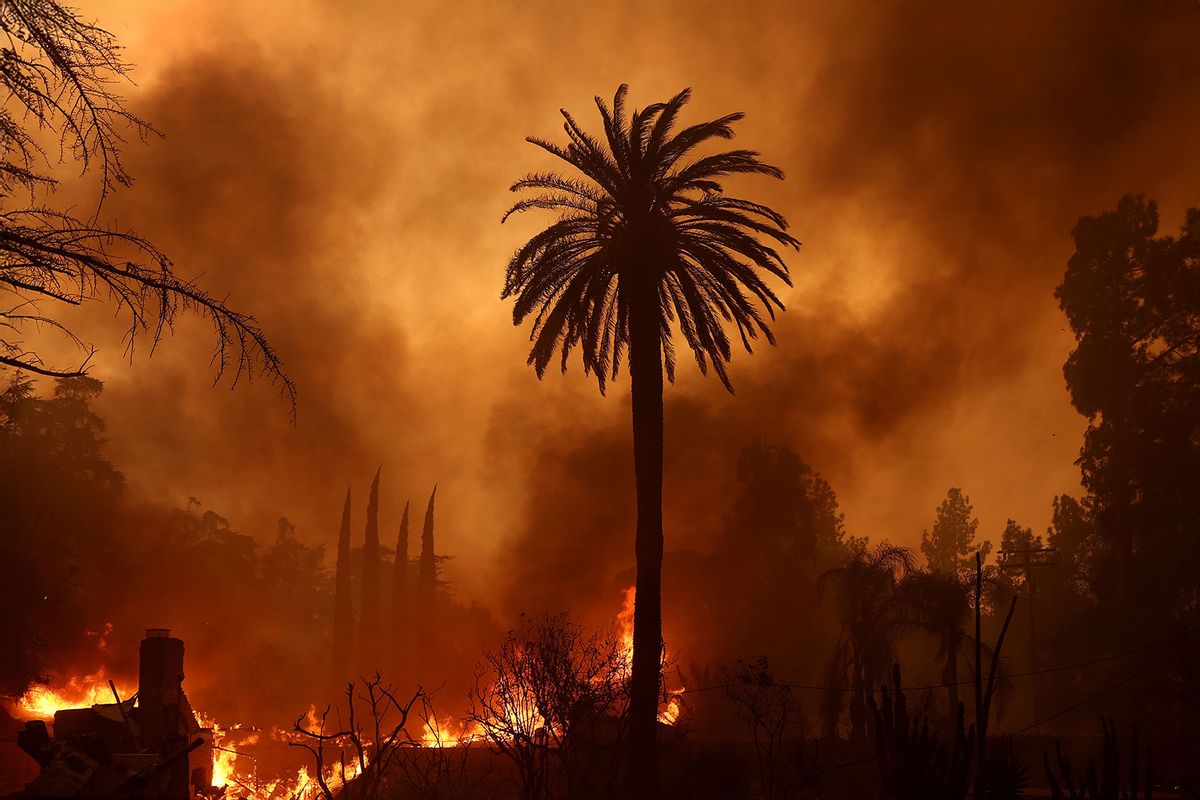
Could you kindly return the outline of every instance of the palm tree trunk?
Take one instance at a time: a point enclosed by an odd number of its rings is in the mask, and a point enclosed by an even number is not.
[[[637,501],[636,541],[636,587],[630,696],[630,795],[636,798],[657,798],[657,723],[662,644],[661,617],[661,574],[664,544],[662,520],[663,444],[663,377],[657,285],[647,280],[633,285],[630,313],[630,360],[635,477]]]

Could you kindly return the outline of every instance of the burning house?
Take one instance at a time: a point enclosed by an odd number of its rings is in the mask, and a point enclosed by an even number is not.
[[[211,792],[212,752],[212,730],[200,726],[183,689],[184,669],[184,642],[171,636],[168,629],[150,628],[141,644],[137,694],[122,699],[110,680],[113,702],[56,711],[50,728],[43,719],[28,721],[18,736],[18,745],[40,765],[40,773],[26,788],[22,797],[127,797],[184,800]]]

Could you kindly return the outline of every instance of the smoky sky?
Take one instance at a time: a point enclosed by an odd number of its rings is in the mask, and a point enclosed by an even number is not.
[[[205,326],[189,319],[152,356],[123,360],[117,329],[103,312],[85,318],[103,348],[95,372],[107,385],[100,412],[109,420],[110,452],[139,498],[183,506],[191,495],[265,540],[285,514],[308,540],[333,544],[345,487],[356,489],[355,525],[361,526],[369,477],[382,464],[381,536],[391,542],[405,499],[419,506],[438,482],[438,541],[460,593],[505,610],[612,599],[617,574],[632,561],[633,499],[627,382],[620,381],[602,398],[577,366],[539,382],[525,363],[527,337],[498,296],[506,259],[540,222],[532,218],[498,225],[517,176],[553,166],[524,136],[561,137],[559,107],[594,125],[592,98],[628,81],[633,103],[643,106],[691,85],[688,121],[744,110],[734,145],[760,150],[788,179],[739,181],[731,188],[779,208],[805,246],[788,260],[795,280],[776,328],[780,346],[734,356],[732,397],[680,356],[680,380],[667,390],[667,548],[705,547],[731,505],[737,452],[754,441],[788,444],[833,484],[852,533],[914,545],[948,486],[961,486],[974,501],[984,534],[997,539],[1007,517],[1044,529],[1054,494],[1079,492],[1075,460],[1085,422],[1069,406],[1060,369],[1073,340],[1052,296],[1071,250],[1069,233],[1077,217],[1106,210],[1126,191],[1157,198],[1167,232],[1200,200],[1200,54],[1200,7],[1193,3],[461,3],[130,3],[86,5],[124,40],[137,67],[129,103],[166,135],[127,154],[136,184],[111,199],[104,213],[146,235],[172,256],[180,272],[259,319],[300,388],[297,424],[271,386],[213,384]]]

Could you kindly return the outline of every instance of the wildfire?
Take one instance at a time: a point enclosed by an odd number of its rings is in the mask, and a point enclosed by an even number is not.
[[[110,677],[106,668],[100,667],[96,672],[82,676],[74,676],[63,682],[32,687],[16,701],[17,716],[21,718],[51,720],[57,711],[116,702],[108,683]],[[122,700],[126,700],[134,694],[134,690],[122,683],[114,681]]]
[[[291,775],[259,782],[255,767],[256,759],[239,749],[259,742],[260,733],[237,724],[225,725],[197,710],[196,715],[199,725],[212,730],[212,762],[211,785],[216,789],[238,786],[238,796],[250,800],[274,800],[285,797],[295,800],[311,800],[321,794],[320,783],[307,766],[301,766]],[[17,716],[27,719],[51,719],[57,711],[114,702],[107,669],[102,665],[94,672],[32,688],[16,701]],[[486,740],[485,727],[478,722],[447,717],[440,720],[431,716],[425,723],[419,739],[412,740],[412,745],[429,748],[452,748]],[[620,632],[620,644],[627,669],[632,665],[634,617],[636,595],[635,586],[624,590],[622,606],[616,617]],[[335,792],[360,775],[365,765],[355,757],[326,766],[321,777],[330,790]],[[681,716],[684,687],[666,688],[658,717],[662,724],[676,725]],[[514,730],[538,730],[540,720],[532,702],[511,711]],[[311,706],[300,724],[308,730],[320,730],[323,722],[315,706]],[[110,623],[100,632],[87,632],[96,638],[98,651],[108,654],[107,636],[113,631]],[[270,739],[288,742],[298,741],[300,734],[273,727],[269,732]],[[136,693],[125,683],[115,683],[122,700],[127,700]],[[346,744],[336,739],[330,742],[336,746]],[[372,743],[364,742],[369,751]]]
[[[478,722],[457,722],[448,716],[440,722],[433,718],[426,721],[425,728],[420,744],[424,747],[439,748],[454,747],[485,739],[483,727]]]
[[[633,658],[633,645],[634,613],[636,597],[636,586],[631,586],[624,591],[624,597],[622,607],[616,619],[621,631],[621,642],[625,655],[626,663],[631,666]],[[682,685],[676,688],[665,688],[665,707],[661,708],[658,715],[659,722],[666,725],[673,726],[677,723],[682,713],[682,696],[686,690]]]
[[[65,681],[51,681],[45,684],[31,687],[14,703],[17,718],[51,720],[57,711],[116,702],[108,683],[111,677],[103,664],[95,672],[81,676],[74,676]],[[108,638],[114,629],[113,623],[106,623],[101,631],[85,631],[84,636],[97,639],[97,650],[106,655],[110,654]],[[127,700],[137,691],[121,681],[113,681],[122,701]]]

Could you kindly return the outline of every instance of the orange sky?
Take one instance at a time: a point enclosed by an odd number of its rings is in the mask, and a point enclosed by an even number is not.
[[[962,486],[974,502],[984,533],[997,538],[1009,516],[1043,531],[1053,494],[1079,491],[1075,459],[1085,422],[1069,406],[1060,371],[1073,340],[1052,296],[1071,250],[1070,231],[1078,215],[1106,210],[1128,190],[1158,198],[1167,232],[1200,200],[1200,7],[1194,3],[1128,4],[655,3],[473,2],[420,4],[126,0],[84,5],[124,40],[137,67],[130,105],[167,135],[127,154],[137,184],[112,199],[105,212],[153,239],[189,277],[258,317],[300,385],[299,423],[293,428],[271,387],[212,388],[204,326],[192,319],[150,359],[122,362],[118,327],[93,312],[112,457],[126,471],[134,494],[184,505],[191,494],[265,542],[283,513],[311,540],[332,543],[346,484],[358,492],[357,523],[374,466],[383,464],[382,528],[394,532],[404,497],[419,505],[438,481],[440,551],[456,555],[448,570],[463,597],[525,599],[511,584],[540,574],[590,581],[625,566],[633,550],[627,383],[601,397],[578,368],[539,383],[525,363],[526,337],[499,296],[506,259],[538,223],[533,217],[499,226],[512,179],[553,164],[523,138],[559,135],[561,106],[592,123],[591,98],[627,81],[639,106],[693,86],[688,119],[745,111],[735,144],[759,150],[788,173],[786,182],[746,181],[735,188],[778,207],[802,242],[775,348],[733,360],[734,398],[686,364],[667,394],[667,548],[702,544],[725,514],[737,450],[758,438],[789,444],[833,483],[852,533],[915,545],[947,486]],[[599,540],[594,564],[583,570],[570,543]]]

